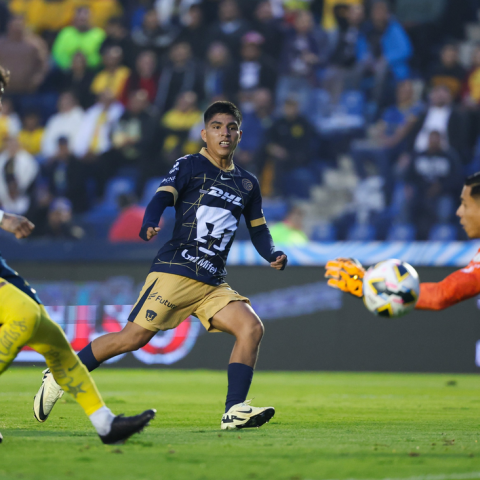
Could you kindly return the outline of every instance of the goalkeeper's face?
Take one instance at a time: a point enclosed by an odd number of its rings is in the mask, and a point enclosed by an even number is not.
[[[460,220],[460,222],[466,233],[469,238],[480,238],[480,198],[471,196],[471,186],[464,186],[461,195],[461,204],[456,213]]]

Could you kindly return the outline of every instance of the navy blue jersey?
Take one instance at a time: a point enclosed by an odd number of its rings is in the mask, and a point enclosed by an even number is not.
[[[36,302],[41,305],[41,302],[35,290],[29,286],[28,282],[25,281],[18,273],[8,266],[1,254],[0,255],[0,278],[4,279],[25,293],[29,296]]]
[[[162,182],[158,190],[171,192],[174,196],[176,216],[173,238],[160,249],[152,264],[151,271],[163,272],[185,276],[212,285],[219,285],[225,281],[227,257],[233,241],[242,213],[249,227],[256,227],[266,223],[262,210],[262,201],[258,181],[255,176],[234,164],[229,171],[219,169],[205,148],[199,154],[189,155],[178,160]]]

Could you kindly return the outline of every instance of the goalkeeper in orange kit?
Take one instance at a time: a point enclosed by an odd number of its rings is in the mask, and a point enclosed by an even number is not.
[[[480,248],[476,255],[466,267],[453,273],[440,282],[436,283],[421,283],[419,298],[415,308],[419,310],[441,310],[460,302],[480,294]],[[338,258],[327,263],[325,276],[328,280],[328,285],[359,297],[363,297],[363,278],[366,271],[358,260],[347,258]],[[480,239],[480,171],[466,179],[461,195],[461,204],[456,213],[469,239]]]

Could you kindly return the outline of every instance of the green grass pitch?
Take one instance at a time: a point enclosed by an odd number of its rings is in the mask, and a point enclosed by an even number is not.
[[[250,394],[257,406],[274,405],[277,413],[270,423],[259,429],[226,432],[219,429],[226,386],[225,372],[158,370],[126,370],[100,369],[94,376],[106,402],[115,413],[134,414],[151,407],[157,408],[157,419],[142,433],[121,446],[103,446],[78,405],[64,395],[47,423],[39,425],[32,417],[32,399],[41,378],[41,368],[12,368],[0,378],[0,428],[5,440],[0,446],[0,479],[50,480],[55,479],[121,480],[256,480],[386,479],[449,480],[480,478],[480,377],[472,375],[365,374],[361,373],[279,373],[257,372]]]

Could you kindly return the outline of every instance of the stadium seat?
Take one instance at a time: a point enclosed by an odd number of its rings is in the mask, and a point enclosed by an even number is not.
[[[263,209],[264,215],[268,222],[280,221],[284,219],[288,211],[288,203],[283,200],[277,200],[263,199],[263,203],[262,207]]]
[[[115,218],[118,213],[117,198],[120,194],[133,193],[135,189],[135,182],[133,179],[126,177],[114,177],[107,182],[103,202],[93,208],[92,210],[85,214],[84,219],[87,223],[100,222],[105,221],[107,224],[111,219]]]
[[[102,203],[103,206],[108,208],[110,207],[117,208],[117,197],[122,194],[129,193],[133,193],[135,189],[135,182],[132,178],[128,177],[115,177],[107,182],[104,196],[104,200]]]
[[[164,177],[155,177],[149,179],[145,184],[145,186],[143,190],[143,194],[139,205],[146,206],[155,194],[162,181]]]
[[[388,232],[386,240],[389,241],[403,241],[405,242],[410,241],[414,241],[416,236],[416,230],[413,224],[396,224],[391,226]]]
[[[429,233],[428,239],[432,241],[444,241],[444,242],[457,240],[458,235],[458,231],[456,225],[450,224],[445,223],[443,224],[437,224],[432,227]]]
[[[320,223],[314,226],[310,237],[312,241],[323,242],[331,242],[336,241],[337,237],[336,227],[332,224],[327,222],[325,223]]]
[[[347,240],[352,241],[373,241],[376,235],[376,231],[375,227],[369,224],[360,224],[356,223],[349,230],[347,236]]]

